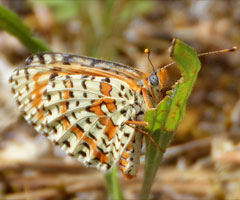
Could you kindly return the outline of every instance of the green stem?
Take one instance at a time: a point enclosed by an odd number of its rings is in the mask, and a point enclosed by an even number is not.
[[[105,175],[106,183],[108,192],[112,200],[123,200],[123,196],[121,192],[117,176],[117,170],[115,166],[112,170],[112,171]]]
[[[145,200],[148,199],[149,193],[150,195],[152,185],[163,156],[163,153],[156,149],[156,147],[152,148],[151,145],[152,145],[150,141],[147,138],[146,143],[147,150],[145,156],[146,163],[145,164],[144,174],[142,188],[141,192],[140,197],[141,200]],[[159,139],[161,148],[165,150],[166,148],[169,144],[171,140],[173,135],[172,133],[164,132],[153,133],[160,136]]]

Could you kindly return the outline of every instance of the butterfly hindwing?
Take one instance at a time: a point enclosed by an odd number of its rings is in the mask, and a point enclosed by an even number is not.
[[[103,163],[106,165],[107,169],[119,160],[122,153],[134,133],[134,129],[123,123],[135,112],[130,108],[127,97],[132,97],[134,102],[134,96],[129,94],[129,89],[128,85],[121,81],[116,79],[101,77],[97,77],[82,75],[69,75],[56,77],[48,85],[45,92],[46,103],[44,105],[44,111],[50,113],[45,117],[44,126],[46,127],[45,132],[49,134],[49,138],[62,147],[66,152],[82,161],[84,164],[101,168]],[[124,85],[125,90],[121,91],[116,85],[119,84]],[[119,94],[118,96],[114,96],[113,94]]]

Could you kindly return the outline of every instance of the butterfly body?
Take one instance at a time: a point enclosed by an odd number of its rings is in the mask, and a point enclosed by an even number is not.
[[[118,162],[123,174],[130,178],[136,175],[140,156],[143,137],[142,133],[135,131],[136,124],[130,125],[125,122],[132,121],[143,121],[145,111],[159,102],[158,98],[163,80],[162,74],[148,75],[134,68],[116,63],[81,56],[77,56],[69,54],[53,53],[40,53],[29,57],[24,67],[16,69],[10,79],[12,86],[12,90],[16,99],[17,103],[25,118],[37,131],[42,133],[48,137],[53,142],[58,145],[68,154],[81,161],[84,165],[97,168],[103,171],[109,170]]]

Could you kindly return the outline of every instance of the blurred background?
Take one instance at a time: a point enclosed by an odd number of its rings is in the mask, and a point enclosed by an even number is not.
[[[109,0],[104,1],[66,0],[0,0],[0,4],[5,6],[17,13],[36,35],[46,41],[53,51],[72,53],[100,58],[122,63],[135,67],[149,73],[151,68],[143,51],[146,47],[151,49],[151,60],[157,68],[172,62],[167,51],[173,37],[179,38],[194,47],[199,53],[237,46],[240,44],[240,1],[232,0],[208,0],[165,1]],[[186,114],[177,131],[173,141],[167,151],[154,183],[151,199],[184,200],[240,199],[240,66],[239,51],[234,53],[214,55],[201,58],[202,68],[188,103]],[[107,194],[103,174],[93,169],[88,169],[63,154],[61,150],[53,146],[47,139],[35,132],[33,128],[27,125],[17,108],[7,80],[14,68],[22,64],[30,53],[18,40],[4,31],[0,31],[0,179],[0,199],[14,200],[23,199],[94,199],[98,200],[105,199]],[[137,177],[130,181],[125,179],[119,174],[120,181],[125,199],[137,199],[140,191],[143,173],[144,157]],[[181,76],[176,66],[170,66],[168,70],[169,79],[166,90]]]

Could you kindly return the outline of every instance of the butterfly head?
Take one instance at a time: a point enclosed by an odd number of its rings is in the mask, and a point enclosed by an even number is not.
[[[153,71],[149,77],[148,80],[148,84],[150,88],[150,92],[153,99],[154,103],[155,104],[159,103],[162,97],[161,92],[161,91],[164,87],[166,83],[167,77],[167,72],[165,68],[161,68],[157,70],[156,71],[150,59],[150,51],[149,49],[145,49],[144,51],[147,55],[148,53],[148,59],[153,69]]]
[[[150,91],[152,98],[153,96],[154,104],[155,104],[159,103],[162,97],[161,92],[162,90],[165,86],[167,78],[167,73],[166,69],[160,69],[156,71],[154,71],[152,72],[148,79],[148,84],[150,87]]]
[[[152,87],[156,87],[156,86],[160,88],[161,89],[163,88],[166,82],[167,76],[166,72],[167,74],[167,72],[165,68],[161,69],[157,70],[159,71],[153,71],[151,75],[149,77],[148,82],[149,80],[149,85]]]

